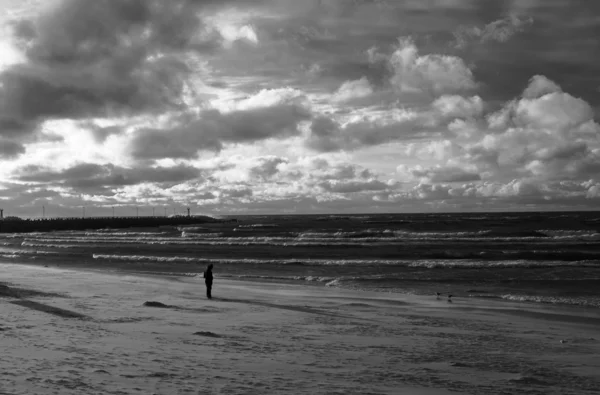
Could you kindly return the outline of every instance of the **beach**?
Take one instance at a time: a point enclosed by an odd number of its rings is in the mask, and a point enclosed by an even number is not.
[[[444,297],[350,290],[331,287],[219,278],[217,266],[212,300],[207,300],[201,276],[168,276],[129,274],[114,270],[75,270],[56,267],[2,264],[0,270],[0,332],[0,394],[399,394],[598,394],[600,386],[600,340],[596,331],[600,324],[599,309],[457,297],[450,302]]]

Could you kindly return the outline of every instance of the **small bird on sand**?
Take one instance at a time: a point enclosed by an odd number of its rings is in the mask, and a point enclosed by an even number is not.
[[[452,294],[448,294],[448,300],[447,298],[448,302],[452,302],[452,299],[451,299],[453,295]]]
[[[438,292],[436,292],[436,299],[440,300],[438,299],[440,299],[440,295],[442,295]]]

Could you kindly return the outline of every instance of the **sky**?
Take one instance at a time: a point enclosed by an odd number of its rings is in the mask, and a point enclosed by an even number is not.
[[[188,206],[196,214],[265,214],[591,210],[600,207],[600,2],[587,0],[101,0],[0,0],[0,206],[7,215],[26,217],[80,215],[85,206],[86,215],[119,215],[183,213]]]

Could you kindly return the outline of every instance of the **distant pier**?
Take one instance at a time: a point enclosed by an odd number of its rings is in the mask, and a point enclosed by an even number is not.
[[[0,219],[0,233],[17,233],[80,230],[109,229],[138,228],[168,226],[175,226],[200,224],[230,222],[236,220],[223,220],[217,219],[207,216],[174,216],[170,217],[160,216],[146,216],[144,217],[105,217],[73,218],[55,218],[23,219],[12,217]]]

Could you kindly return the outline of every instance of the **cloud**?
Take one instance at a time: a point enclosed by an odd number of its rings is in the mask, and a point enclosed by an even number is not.
[[[540,179],[576,179],[589,178],[598,167],[600,160],[600,125],[594,121],[594,111],[586,101],[563,91],[557,84],[543,76],[534,76],[520,98],[509,101],[498,111],[488,114],[484,123],[479,120],[452,123],[450,130],[456,135],[456,143],[463,147],[464,156],[453,158],[456,161],[474,165],[487,177],[536,177]],[[472,127],[472,122],[479,126]]]
[[[390,187],[388,185],[380,181],[376,180],[369,180],[365,181],[328,181],[320,183],[319,186],[324,190],[328,192],[345,194],[369,191],[382,191],[387,189]]]
[[[214,51],[221,45],[221,35],[207,27],[203,19],[213,8],[222,6],[228,2],[177,0],[168,2],[133,0],[129,1],[121,0],[96,2],[92,5],[83,0],[62,0],[34,19],[25,19],[15,23],[14,34],[18,45],[25,54],[24,62],[4,69],[0,74],[0,122],[13,124],[8,133],[23,134],[31,133],[36,125],[48,119],[84,119],[90,117],[103,117],[161,113],[183,107],[182,97],[194,70],[189,61],[193,56]],[[7,133],[3,126],[0,133]]]
[[[455,56],[434,54],[421,55],[413,39],[409,37],[399,38],[398,46],[390,56],[379,54],[372,49],[368,54],[372,63],[385,62],[391,71],[390,82],[398,93],[422,93],[434,96],[472,90],[477,87],[473,74],[461,58]]]
[[[553,81],[542,75],[534,75],[530,80],[528,86],[523,93],[523,98],[532,100],[533,99],[537,99],[548,94],[557,93],[562,92],[562,89]]]
[[[484,103],[480,96],[475,96],[468,98],[458,95],[445,95],[438,98],[432,103],[432,107],[446,117],[457,118],[467,118],[477,116],[482,114],[484,109]]]
[[[221,197],[224,199],[241,199],[248,198],[253,196],[253,192],[250,188],[238,186],[232,187],[225,187],[220,190]]]
[[[408,141],[432,137],[437,135],[440,131],[435,118],[426,112],[421,112],[404,109],[391,109],[378,113],[373,113],[359,119],[354,119],[342,125],[325,116],[316,117],[310,128],[308,136],[305,142],[306,147],[321,152],[329,152],[343,150],[354,150],[369,146],[375,146],[399,140]]]
[[[218,183],[224,185],[234,183],[251,183],[268,182],[280,174],[281,172],[290,161],[286,158],[272,155],[255,157],[248,157],[239,155],[222,158],[215,163],[206,167],[207,170],[211,172],[210,178],[218,181]]]
[[[328,117],[324,116],[320,116],[312,121],[309,136],[305,143],[306,146],[319,152],[327,152],[336,151],[342,149],[344,144],[341,140],[342,138],[339,125],[335,121]]]
[[[204,192],[206,193],[202,193],[196,196],[196,199],[202,201],[209,200],[213,200],[217,198],[217,197],[218,196],[211,192]]]
[[[470,171],[457,167],[444,167],[440,166],[423,169],[418,167],[408,169],[404,166],[399,166],[397,170],[401,173],[408,173],[415,179],[419,180],[420,183],[425,183],[429,184],[436,183],[444,183],[465,182],[478,181],[482,179],[478,173]]]
[[[104,165],[89,163],[81,163],[63,170],[54,170],[37,166],[29,166],[16,170],[14,176],[18,181],[32,183],[39,183],[70,188],[77,190],[121,188],[119,187],[149,183],[162,184],[166,186],[200,178],[202,174],[200,170],[193,167],[183,165],[172,167],[157,167],[125,168],[108,164]]]
[[[24,146],[20,143],[8,140],[0,139],[0,159],[10,159],[15,158],[22,154],[26,151]]]
[[[308,110],[295,104],[282,104],[277,106],[252,109],[227,113],[223,113],[217,110],[207,110],[197,114],[187,114],[177,117],[166,127],[158,129],[146,128],[137,130],[132,136],[129,147],[132,157],[136,159],[151,160],[167,158],[191,159],[196,157],[199,151],[220,151],[226,143],[249,143],[272,138],[284,138],[299,135],[298,125],[303,121],[309,120],[312,116]]]
[[[413,210],[496,209],[528,207],[592,207],[600,193],[600,126],[598,122],[599,78],[596,71],[594,8],[579,0],[567,4],[558,0],[517,2],[438,0],[434,1],[206,0],[119,0],[111,1],[57,0],[53,5],[13,15],[11,35],[0,41],[6,56],[0,61],[0,168],[5,206],[34,205],[44,199],[57,205],[162,203],[203,205],[208,210],[225,211]]]
[[[533,24],[533,18],[529,17],[528,18],[515,15],[511,15],[502,19],[491,22],[482,27],[472,26],[461,26],[453,33],[455,38],[454,46],[460,49],[464,49],[475,43],[498,42],[502,43],[506,42],[516,35],[526,30],[529,26]]]
[[[567,93],[559,92],[553,92],[534,99],[523,98],[515,105],[515,111],[514,122],[519,125],[529,126],[539,128],[550,128],[556,130],[562,130],[576,127],[588,121],[593,120],[594,114],[592,107],[582,99],[574,97]]]
[[[280,171],[279,165],[288,163],[288,160],[274,156],[267,157],[263,157],[257,158],[256,163],[251,166],[249,170],[251,177],[257,179],[265,180],[270,178],[276,174]]]
[[[120,135],[123,131],[121,127],[117,125],[105,126],[101,126],[95,123],[91,122],[82,122],[81,127],[90,131],[95,141],[100,144],[105,142],[110,136],[115,135]]]
[[[332,98],[334,101],[338,101],[343,102],[362,98],[367,97],[373,94],[374,92],[373,88],[367,78],[363,77],[362,79],[351,81],[347,81],[341,85],[339,89],[335,92]]]

